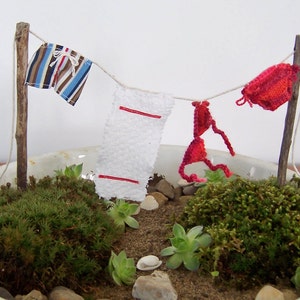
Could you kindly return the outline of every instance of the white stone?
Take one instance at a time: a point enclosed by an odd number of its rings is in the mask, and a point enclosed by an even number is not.
[[[84,300],[84,298],[77,294],[72,290],[62,286],[57,286],[59,287],[55,287],[51,292],[49,296],[49,300]]]
[[[167,273],[160,271],[154,271],[151,275],[138,277],[133,287],[132,295],[135,299],[144,300],[177,300],[178,296],[177,293],[172,285]]]
[[[30,293],[25,296],[23,296],[22,300],[47,300],[47,297],[40,292],[41,291],[36,290],[32,290]]]
[[[162,261],[156,256],[152,255],[148,255],[141,258],[137,263],[137,268],[140,270],[145,271],[149,270],[153,270],[159,267],[162,263]]]
[[[188,185],[193,185],[193,182],[189,182],[186,180],[182,178],[180,178],[177,182],[177,184],[181,187],[190,186]]]
[[[283,293],[277,289],[269,285],[265,285],[258,293],[256,296],[255,300],[285,300],[284,297]]]
[[[141,209],[148,210],[154,210],[158,208],[159,206],[158,202],[156,200],[153,196],[149,195],[147,195],[144,200],[140,205]]]

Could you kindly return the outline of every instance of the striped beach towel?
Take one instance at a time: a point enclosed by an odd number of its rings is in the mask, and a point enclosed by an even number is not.
[[[53,87],[56,92],[71,105],[75,105],[81,93],[88,76],[89,71],[93,62],[84,57],[80,54],[66,47],[57,44],[47,43],[41,46],[34,54],[28,65],[25,84],[38,88],[47,89]]]

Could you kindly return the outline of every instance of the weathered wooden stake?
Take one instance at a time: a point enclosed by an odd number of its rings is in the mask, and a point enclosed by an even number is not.
[[[15,41],[16,49],[17,71],[16,78],[17,100],[17,113],[16,132],[15,136],[17,144],[17,186],[24,191],[27,187],[27,136],[28,102],[28,96],[27,87],[25,84],[26,74],[28,62],[28,47],[29,27],[28,23],[21,22],[16,24]]]
[[[286,116],[285,121],[285,125],[281,147],[280,155],[278,165],[277,181],[279,186],[285,185],[286,181],[286,177],[288,162],[290,146],[292,141],[293,131],[297,106],[299,90],[300,80],[300,76],[298,73],[298,80],[294,83],[292,96],[288,104]],[[300,35],[297,35],[295,40],[293,64],[300,65]]]

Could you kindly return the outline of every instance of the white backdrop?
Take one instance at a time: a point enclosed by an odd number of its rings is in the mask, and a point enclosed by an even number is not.
[[[269,66],[278,63],[293,51],[295,36],[300,33],[300,0],[253,0],[249,1],[231,0],[142,0],[62,0],[58,1],[22,0],[9,0],[0,13],[0,33],[1,39],[0,56],[1,84],[0,91],[0,161],[7,160],[11,134],[13,67],[13,43],[16,25],[19,21],[28,22],[31,30],[47,41],[67,46],[101,65],[128,86],[201,100],[248,82]],[[97,67],[93,65],[83,92],[74,108],[52,90],[43,90],[29,87],[28,151],[30,156],[63,149],[101,144],[104,124],[109,114],[116,83]],[[271,161],[278,161],[287,104],[274,112],[266,111],[260,107],[236,106],[235,101],[241,97],[241,88],[225,95],[211,100],[210,110],[219,128],[225,131],[237,153]],[[176,104],[166,124],[162,140],[163,144],[188,145],[193,138],[193,107],[189,101],[176,100]],[[209,130],[204,136],[207,148],[227,150],[220,137]],[[29,47],[29,60],[42,42],[30,34]],[[296,159],[300,162],[300,156],[295,153]],[[300,143],[295,149],[300,152]],[[287,62],[293,62],[291,57]]]

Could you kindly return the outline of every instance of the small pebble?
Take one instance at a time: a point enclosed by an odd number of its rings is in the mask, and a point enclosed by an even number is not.
[[[182,178],[178,180],[177,184],[182,187],[189,186],[189,185],[193,185],[193,182],[188,182],[184,179]]]
[[[140,205],[141,209],[148,210],[154,210],[158,208],[159,206],[158,202],[157,202],[153,196],[149,195],[147,195],[144,200]]]

